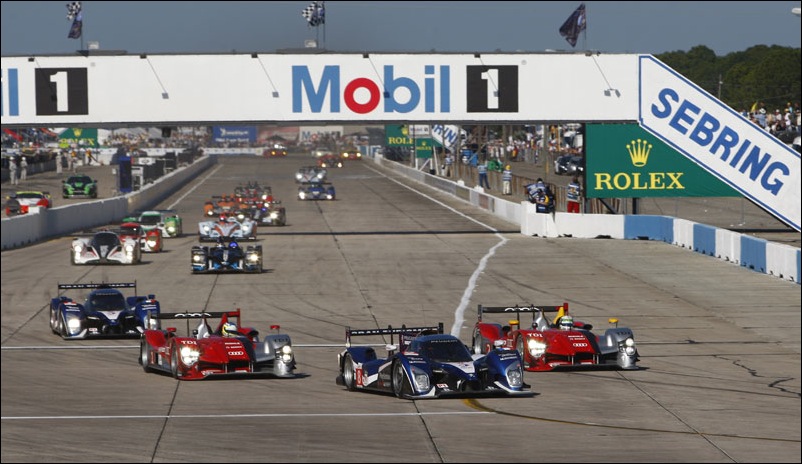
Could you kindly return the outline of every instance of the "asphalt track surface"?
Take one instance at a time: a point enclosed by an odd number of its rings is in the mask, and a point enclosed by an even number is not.
[[[293,172],[313,160],[305,154],[285,158],[221,157],[220,162],[159,206],[176,208],[184,219],[185,237],[167,240],[165,252],[146,256],[138,266],[70,266],[68,237],[2,252],[1,462],[800,462],[800,286],[661,242],[524,237],[515,226],[459,201],[390,174],[363,160],[329,172],[338,194],[336,202],[297,202]],[[343,348],[345,329],[442,323],[469,344],[478,305],[557,304],[567,301],[574,316],[603,330],[612,316],[633,329],[641,358],[639,371],[579,371],[524,374],[536,397],[404,401],[387,395],[350,392],[335,384],[337,353]],[[267,333],[271,323],[292,336],[298,362],[298,378],[179,381],[167,375],[145,373],[137,363],[138,339],[64,341],[48,329],[48,304],[61,282],[136,281],[140,294],[155,293],[165,311],[242,309],[245,323]],[[264,273],[257,275],[191,275],[188,262],[204,200],[252,179],[271,186],[287,208],[288,226],[258,230],[265,253]]]

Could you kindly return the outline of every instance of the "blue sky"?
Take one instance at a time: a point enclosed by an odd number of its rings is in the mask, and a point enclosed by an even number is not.
[[[580,1],[521,2],[513,1],[427,1],[326,1],[326,25],[311,29],[300,13],[310,1],[218,1],[214,2],[130,1],[83,1],[84,25],[82,40],[67,38],[71,23],[67,18],[66,0],[58,1],[1,1],[1,55],[52,54],[72,53],[95,40],[102,50],[122,50],[132,53],[272,52],[277,50],[303,48],[305,40],[316,39],[321,48],[339,52],[494,52],[561,50],[595,50],[612,53],[637,53],[658,54],[670,51],[687,51],[698,45],[705,45],[721,56],[757,45],[776,45],[800,48],[800,19],[790,11],[801,4],[797,1],[756,1],[734,2],[706,1],[586,1],[588,29],[573,49],[558,32],[559,27],[579,5]]]

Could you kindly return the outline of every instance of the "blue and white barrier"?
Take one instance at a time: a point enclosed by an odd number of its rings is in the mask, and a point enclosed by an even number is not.
[[[374,160],[379,164],[412,179],[445,192],[492,213],[496,216],[521,227],[521,233],[526,236],[659,240],[732,263],[762,273],[799,283],[802,272],[800,249],[792,246],[777,243],[683,219],[665,216],[647,215],[580,214],[560,212],[549,214],[536,213],[535,205],[525,201],[518,203],[485,194],[482,189],[465,187],[462,183],[444,179],[396,162],[388,162],[377,156]]]

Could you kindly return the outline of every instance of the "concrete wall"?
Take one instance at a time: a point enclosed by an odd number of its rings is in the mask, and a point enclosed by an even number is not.
[[[535,205],[525,201],[518,203],[486,194],[481,188],[467,188],[461,180],[456,182],[433,175],[396,162],[388,162],[377,156],[374,161],[406,177],[448,193],[509,222],[520,226],[522,235],[539,237],[609,238],[635,240],[658,240],[726,261],[762,273],[799,283],[802,268],[799,248],[777,243],[682,219],[665,216],[647,215],[579,214],[560,212],[549,214],[536,213]]]
[[[132,212],[153,207],[217,162],[217,158],[213,156],[203,156],[190,165],[172,172],[146,186],[141,190],[113,198],[44,209],[24,215],[2,219],[2,249],[4,250],[32,244],[50,238],[65,235],[115,222]]]

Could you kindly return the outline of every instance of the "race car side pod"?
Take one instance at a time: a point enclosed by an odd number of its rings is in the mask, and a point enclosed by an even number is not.
[[[384,335],[390,335],[390,344],[393,344],[393,335],[397,334],[402,335],[412,335],[416,336],[424,332],[432,332],[440,334],[444,334],[444,325],[441,321],[438,326],[422,327],[416,327],[408,328],[403,324],[401,328],[394,328],[390,325],[385,329],[356,329],[346,328],[346,347],[351,347],[351,336],[357,336]]]

